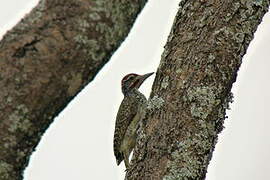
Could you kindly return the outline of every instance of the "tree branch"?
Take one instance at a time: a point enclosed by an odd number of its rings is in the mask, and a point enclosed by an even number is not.
[[[22,179],[22,173],[28,162],[30,155],[38,143],[42,135],[54,118],[83,87],[94,78],[97,73],[108,60],[127,35],[138,14],[146,3],[146,0],[139,0],[125,1],[117,0],[113,1],[109,0],[84,1],[72,0],[41,0],[36,8],[15,27],[5,35],[0,44],[0,103],[0,180],[18,180]]]
[[[241,64],[242,58],[263,16],[267,12],[269,5],[269,0],[252,1],[248,0],[237,1],[231,0],[226,1],[218,0],[212,0],[208,1],[204,0],[185,0],[181,1],[179,10],[166,45],[154,83],[148,106],[144,130],[140,135],[134,154],[133,162],[133,166],[126,176],[127,180],[136,179],[173,180],[190,179],[199,180],[205,178],[208,165],[212,155],[218,136],[223,128],[223,122],[226,117],[225,113],[228,108],[228,104],[232,99],[231,91],[232,85],[236,80],[237,72]]]

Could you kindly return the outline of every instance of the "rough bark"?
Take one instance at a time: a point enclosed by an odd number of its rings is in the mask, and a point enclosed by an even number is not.
[[[0,149],[0,180],[19,180],[23,178],[22,173],[28,162],[30,155],[38,143],[42,135],[56,116],[67,104],[87,83],[91,81],[104,64],[108,61],[112,54],[124,39],[127,35],[136,17],[146,3],[146,0],[131,0],[133,1],[113,0],[41,0],[36,8],[14,28],[6,34],[0,43]]]
[[[225,113],[229,102],[232,101],[231,88],[236,79],[238,69],[240,67],[242,58],[263,16],[268,11],[269,0],[261,0],[257,1],[249,0],[243,0],[239,1],[231,0],[183,0],[181,3],[165,48],[152,90],[145,120],[145,126],[136,147],[133,159],[133,165],[126,175],[126,179],[131,180],[188,180],[198,180],[205,179],[207,168],[217,141],[218,135],[223,128],[223,123],[226,117]]]

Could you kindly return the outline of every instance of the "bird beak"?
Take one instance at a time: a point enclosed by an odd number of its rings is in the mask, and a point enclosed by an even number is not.
[[[137,88],[139,88],[144,81],[153,74],[154,74],[154,72],[150,72],[152,73],[149,73],[142,75],[138,77],[139,82],[136,84]]]

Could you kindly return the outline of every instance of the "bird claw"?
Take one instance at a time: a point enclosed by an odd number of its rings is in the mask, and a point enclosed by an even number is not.
[[[127,166],[125,170],[125,172],[127,172],[132,171],[135,166],[132,166],[132,164],[128,166]]]

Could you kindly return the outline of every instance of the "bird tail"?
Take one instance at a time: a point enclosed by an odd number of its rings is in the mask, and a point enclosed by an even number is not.
[[[123,161],[124,157],[122,153],[118,152],[119,153],[115,154],[117,165],[121,165],[119,164]]]

